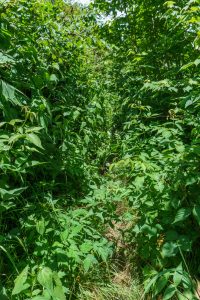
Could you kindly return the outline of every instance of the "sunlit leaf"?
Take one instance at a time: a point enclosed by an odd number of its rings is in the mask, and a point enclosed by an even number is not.
[[[42,149],[44,149],[42,146],[40,138],[38,137],[39,136],[33,133],[27,133],[26,135],[26,139],[36,146]]]
[[[174,285],[169,285],[166,289],[163,296],[163,300],[165,300],[172,299],[172,298],[176,292],[176,289]]]
[[[13,289],[12,291],[12,295],[16,295],[20,293],[24,290],[28,288],[30,285],[27,283],[26,283],[28,275],[28,272],[29,266],[26,266],[23,271],[19,274],[15,280],[15,284]]]
[[[50,292],[53,293],[53,273],[51,269],[47,267],[43,267],[38,273],[37,278],[38,282],[45,288]]]

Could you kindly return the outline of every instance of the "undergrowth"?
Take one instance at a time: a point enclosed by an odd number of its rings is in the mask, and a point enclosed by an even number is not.
[[[6,0],[0,2],[0,200],[0,300],[51,300],[80,299],[112,300],[162,299],[197,300],[199,296],[200,261],[198,251],[200,239],[200,201],[199,194],[200,172],[199,163],[200,143],[199,51],[200,47],[199,0],[186,1],[138,0],[113,1],[97,0],[87,8],[75,3],[58,0],[53,1],[45,0]]]

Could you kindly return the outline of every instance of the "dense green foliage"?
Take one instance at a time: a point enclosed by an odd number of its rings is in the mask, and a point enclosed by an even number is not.
[[[144,293],[149,295],[150,299],[197,299],[197,283],[200,276],[200,260],[198,249],[200,242],[200,200],[199,193],[200,171],[199,165],[200,147],[200,98],[199,94],[200,0],[185,1],[139,0],[108,1],[97,0],[88,8],[58,0],[54,1],[17,0],[0,2],[0,164],[0,227],[0,299],[62,300],[67,299],[105,299],[81,294],[91,283],[109,286],[112,281],[112,267],[118,268],[119,261],[124,265],[135,265],[133,250],[137,242],[138,269],[143,271]],[[107,288],[107,297],[114,299],[142,299],[132,288],[128,294],[118,293],[114,287],[111,293]]]
[[[108,214],[107,210],[110,205],[109,216],[114,212],[114,203],[109,204],[112,198],[112,193],[107,199],[104,191],[85,198],[83,197],[99,183],[100,161],[103,162],[110,140],[107,130],[108,120],[112,113],[106,95],[102,93],[103,79],[94,76],[96,71],[94,62],[98,63],[99,68],[103,67],[101,52],[106,52],[106,45],[101,44],[100,40],[96,42],[93,35],[94,19],[92,15],[87,15],[76,6],[72,7],[58,0],[55,5],[48,1],[18,1],[5,3],[1,8],[1,51],[0,56],[1,92],[0,156],[1,160],[1,234],[0,238],[1,260],[1,299],[10,299],[11,295],[10,286],[12,291],[12,299],[64,299],[76,293],[77,283],[81,281],[91,266],[99,261],[105,269],[105,262],[112,251],[111,243],[102,235],[105,230],[103,224],[107,222]],[[19,274],[13,288],[13,279]],[[98,199],[98,207],[93,209],[96,205]]]
[[[156,299],[165,287],[163,299],[170,299],[175,295],[181,299],[195,299],[195,285],[192,279],[199,277],[199,266],[200,262],[198,252],[200,237],[199,233],[200,215],[199,180],[199,156],[200,152],[199,141],[200,124],[199,97],[199,49],[200,44],[199,25],[199,1],[136,1],[108,2],[98,0],[97,7],[105,13],[119,16],[102,29],[102,34],[108,41],[116,46],[113,59],[112,73],[114,85],[114,89],[118,91],[121,107],[115,130],[121,134],[121,145],[118,144],[117,159],[111,168],[114,173],[126,180],[130,195],[130,205],[138,209],[138,222],[132,233],[137,236],[139,254],[142,261],[144,273],[147,279],[145,291],[152,290],[152,296]]]

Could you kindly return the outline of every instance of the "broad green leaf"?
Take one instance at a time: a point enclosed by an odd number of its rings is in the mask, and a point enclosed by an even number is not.
[[[196,59],[194,62],[194,63],[197,67],[200,63],[200,59]]]
[[[179,209],[176,215],[173,223],[182,222],[187,219],[190,215],[192,211],[191,208],[182,208],[180,209]]]
[[[0,195],[3,200],[7,200],[12,199],[20,195],[23,191],[27,189],[27,187],[21,187],[23,188],[18,188],[10,190],[6,190],[2,188],[0,188]]]
[[[172,299],[172,298],[176,292],[176,289],[174,285],[169,285],[166,289],[163,296],[162,300],[165,300]]]
[[[33,133],[27,133],[26,135],[26,139],[36,146],[42,149],[44,149],[42,146],[40,138],[35,134]]]
[[[193,105],[194,101],[193,103],[193,100],[189,99],[190,100],[187,100],[185,104],[185,108],[189,107],[189,106]]]
[[[157,228],[146,224],[141,227],[141,232],[145,232],[144,233],[149,235],[150,236],[155,236],[157,233]]]
[[[143,186],[145,179],[145,177],[143,176],[137,176],[135,179],[134,184],[137,189],[141,189]]]
[[[22,123],[23,121],[24,120],[17,119],[13,119],[8,123],[13,126],[17,123]]]
[[[41,289],[36,289],[32,291],[32,296],[36,296],[40,294],[41,293]]]
[[[169,276],[165,275],[166,276],[161,276],[157,281],[155,284],[155,287],[153,288],[154,292],[154,295],[156,295],[160,293],[164,288],[166,285],[167,285]]]
[[[14,282],[15,282],[15,283],[14,287],[12,291],[12,295],[16,295],[21,293],[21,292],[29,287],[29,284],[26,283],[28,275],[28,272],[29,266],[26,266],[22,272],[18,275]]]
[[[55,298],[55,299],[60,300],[65,300],[66,298],[65,294],[64,293],[63,287],[61,285],[57,286],[59,285],[55,286],[53,293]]]
[[[183,153],[185,150],[185,146],[184,145],[180,143],[176,143],[175,146],[176,150],[180,153]]]
[[[178,251],[178,247],[176,242],[167,242],[163,245],[162,249],[162,253],[163,257],[172,257],[176,255]]]
[[[53,292],[48,289],[44,289],[43,291],[43,295],[46,299],[51,300],[52,300],[52,299],[54,296]]]
[[[0,81],[1,83],[2,95],[3,95],[6,101],[10,101],[11,103],[15,105],[20,105],[21,107],[21,103],[18,98],[17,100],[16,93],[17,90],[14,87],[2,80]]]
[[[89,242],[83,242],[85,243],[81,244],[80,249],[82,253],[86,253],[90,252],[93,247],[93,245],[91,241],[87,241]]]
[[[175,272],[173,276],[173,282],[176,287],[181,283],[182,279],[182,273],[180,273],[176,271]]]
[[[56,286],[54,288],[54,298],[55,296],[57,300],[64,300],[66,299],[64,291],[61,280],[60,279],[57,273],[55,272],[54,271],[53,278],[54,279]]]
[[[43,267],[38,273],[37,278],[38,282],[51,293],[53,293],[53,273],[51,269],[47,267]]]
[[[181,283],[183,277],[183,273],[182,262],[175,270],[174,274],[173,275],[173,282],[176,287]]]
[[[45,221],[46,220],[42,219],[38,221],[37,221],[36,225],[36,229],[39,234],[42,235],[44,234],[45,230]]]
[[[53,82],[55,82],[59,81],[58,77],[54,74],[51,74],[49,80]]]

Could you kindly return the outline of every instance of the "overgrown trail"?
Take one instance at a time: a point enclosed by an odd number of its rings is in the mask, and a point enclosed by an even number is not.
[[[197,300],[200,271],[199,245],[200,207],[199,189],[200,177],[199,161],[200,151],[200,98],[199,93],[200,37],[199,0],[180,0],[174,1],[152,0],[126,0],[120,1],[96,0],[88,7],[61,0],[6,0],[0,2],[0,200],[0,300],[101,300],[105,299],[114,300],[160,299]]]

